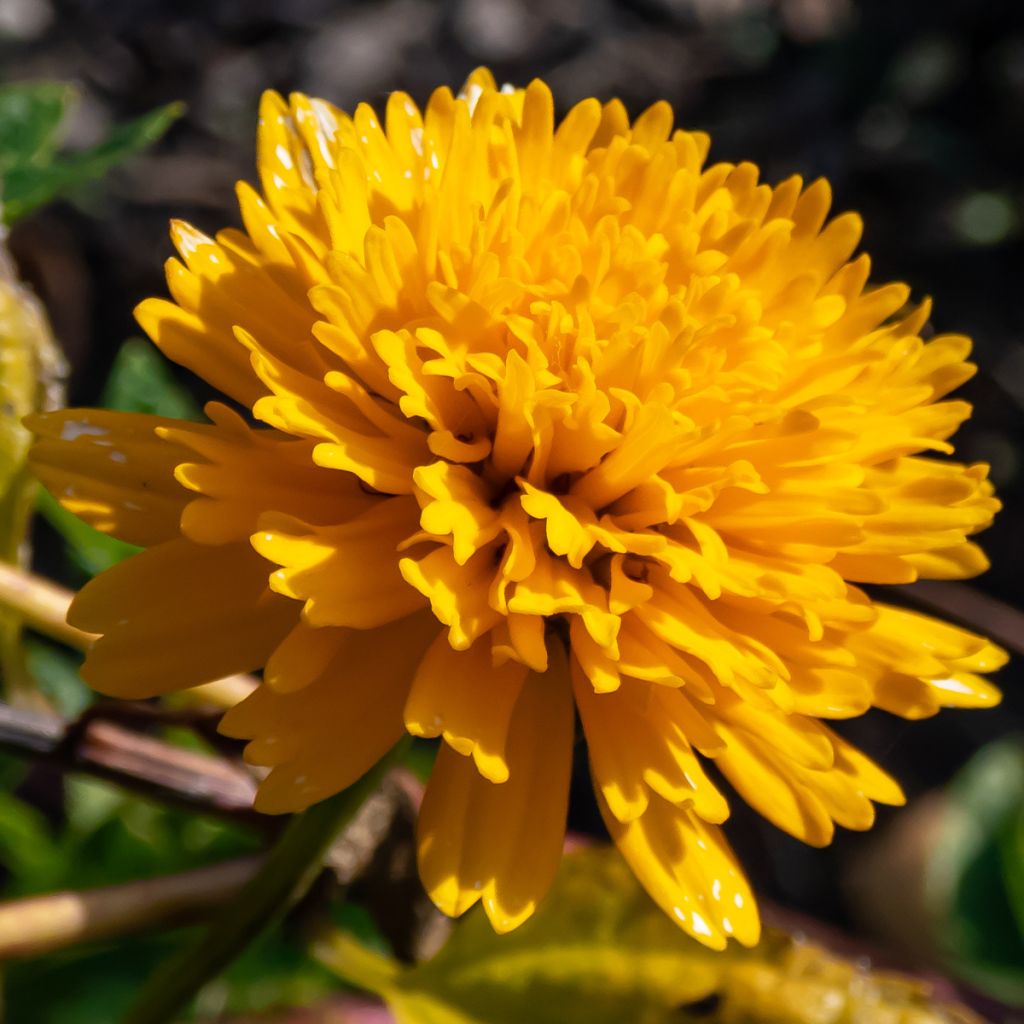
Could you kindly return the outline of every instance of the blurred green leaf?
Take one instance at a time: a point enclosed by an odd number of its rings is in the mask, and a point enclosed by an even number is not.
[[[430,777],[436,758],[438,749],[436,744],[426,740],[416,739],[403,759],[403,765],[422,783],[426,784]]]
[[[338,934],[318,949],[319,958],[343,978],[385,998],[400,1024],[551,1024],[585,1020],[589,1024],[650,1024],[676,1019],[677,1008],[715,993],[730,958],[712,953],[683,934],[644,894],[616,850],[596,848],[566,856],[553,888],[536,915],[512,933],[498,937],[482,912],[473,912],[459,923],[447,944],[431,961],[409,968],[364,947],[350,936]]]
[[[153,936],[141,936],[104,948],[83,948],[6,965],[4,992],[5,1021],[42,1024],[107,1024],[117,1020],[130,1003],[141,979],[152,973],[180,937],[175,931]]]
[[[1007,882],[1010,909],[1015,915],[1020,933],[1024,936],[1024,799],[1010,822],[1004,833],[1001,848],[1003,872]]]
[[[53,156],[53,128],[50,135],[46,136],[29,159],[12,161],[2,173],[3,212],[5,221],[10,224],[55,198],[104,175],[111,169],[157,140],[185,110],[181,103],[172,103],[114,128],[106,140],[90,149],[61,156]],[[36,139],[45,134],[46,116],[53,119],[54,107],[52,99],[34,135]]]
[[[235,897],[218,910],[200,937],[162,965],[159,971],[149,978],[123,1020],[125,1024],[166,1024],[192,1003],[196,996],[242,955],[296,901],[305,895],[322,869],[324,856],[340,830],[352,820],[369,796],[377,790],[386,771],[399,759],[407,744],[400,740],[396,747],[350,787],[290,818],[257,872]]]
[[[334,975],[310,956],[303,948],[303,944],[280,930],[275,930],[261,937],[240,956],[217,981],[208,986],[199,999],[197,1019],[210,1019],[205,1010],[209,1009],[233,1013],[263,1013],[276,1009],[307,1006],[336,992],[339,986]]]
[[[0,182],[10,170],[18,166],[44,165],[51,159],[59,140],[59,127],[75,97],[73,87],[63,83],[43,81],[17,83],[0,87]]]
[[[110,1024],[121,1019],[137,993],[141,981],[152,974],[188,933],[170,930],[95,947],[82,948],[6,965],[5,1006],[10,1024]],[[301,944],[278,932],[260,939],[236,961],[226,973],[203,992],[198,1006],[177,1020],[210,1024],[228,1014],[252,1014],[313,1004],[338,991],[337,978],[302,951]]]
[[[186,811],[168,808],[143,798],[127,795],[116,787],[95,779],[74,776],[67,779],[67,826],[61,838],[62,847],[68,851],[68,862],[63,887],[78,888],[105,885],[203,866],[214,861],[253,852],[261,847],[258,839],[241,827],[200,817]]]
[[[40,812],[10,793],[0,791],[0,822],[4,823],[0,831],[0,865],[8,876],[3,890],[5,898],[15,897],[24,893],[44,891],[58,885],[65,865],[63,855],[47,822]]]
[[[181,419],[198,420],[202,418],[200,408],[190,394],[176,379],[169,363],[154,345],[140,338],[129,338],[121,347],[114,361],[101,397],[101,406],[114,410],[150,414]]]
[[[941,842],[936,844],[929,866],[929,893],[935,911],[942,924],[940,937],[949,954],[950,968],[991,996],[1011,1004],[1024,1005],[1024,769],[1024,741],[1016,736],[986,746],[968,763],[950,786],[950,805]]]
[[[67,718],[76,718],[93,700],[92,692],[82,680],[79,673],[81,656],[62,647],[28,636],[24,641],[26,661],[29,672],[39,689],[58,713]]]

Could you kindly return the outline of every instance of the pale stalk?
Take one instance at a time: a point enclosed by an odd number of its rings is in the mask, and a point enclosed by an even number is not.
[[[194,870],[156,878],[82,891],[66,891],[11,901],[0,905],[0,961],[36,957],[75,945],[120,937],[147,930],[170,928],[194,923],[208,917],[210,912],[235,896],[256,874],[265,858],[252,856]]]

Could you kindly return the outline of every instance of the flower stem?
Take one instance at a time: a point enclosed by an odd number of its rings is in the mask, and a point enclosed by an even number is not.
[[[349,822],[380,783],[385,772],[407,741],[402,742],[386,757],[348,789],[294,816],[254,879],[228,904],[197,941],[164,965],[145,986],[135,1004],[123,1019],[122,1024],[167,1024],[179,1014],[204,985],[213,979],[309,889],[320,868],[325,854],[340,829]]]
[[[238,893],[242,886],[254,876],[262,862],[261,857],[245,857],[181,873],[82,891],[62,891],[0,903],[0,960],[33,958],[74,946],[122,937],[129,934],[164,927],[175,927],[208,919],[210,912]]]
[[[46,579],[28,572],[13,564],[0,561],[0,605],[10,608],[19,614],[26,624],[43,634],[74,648],[86,649],[95,637],[69,625],[66,621],[67,611],[73,595],[68,591]]]

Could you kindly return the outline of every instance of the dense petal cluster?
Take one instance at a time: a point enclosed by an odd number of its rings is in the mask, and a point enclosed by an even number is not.
[[[439,88],[422,113],[405,94],[390,96],[383,124],[365,104],[350,117],[320,99],[264,97],[258,139],[261,190],[238,186],[244,228],[210,236],[177,222],[167,275],[173,301],[146,300],[137,318],[161,350],[226,394],[201,424],[76,409],[37,420],[36,471],[70,510],[147,550],[89,583],[73,606],[72,622],[99,635],[83,670],[99,691],[138,698],[194,685],[233,671],[263,669],[263,685],[224,717],[223,731],[249,740],[248,759],[271,768],[257,801],[265,812],[295,811],[350,784],[405,733],[443,739],[420,815],[419,870],[436,904],[455,915],[479,901],[501,931],[527,918],[551,881],[562,849],[576,716],[585,734],[597,799],[611,835],[653,898],[690,933],[712,946],[757,940],[757,907],[719,827],[730,809],[708,763],[768,820],[810,844],[828,844],[835,826],[869,828],[876,803],[901,803],[897,783],[823,723],[880,708],[910,718],[997,702],[999,693],[979,675],[1001,665],[1003,654],[981,637],[873,599],[857,585],[970,576],[986,566],[970,535],[987,525],[997,507],[984,467],[940,459],[969,406],[943,397],[971,375],[966,337],[921,338],[930,307],[910,308],[904,284],[871,287],[856,214],[828,219],[827,183],[763,185],[753,164],[705,164],[709,138],[677,129],[664,102],[630,122],[620,102],[582,101],[557,124],[547,86],[499,90],[488,73],[475,72],[459,97]]]

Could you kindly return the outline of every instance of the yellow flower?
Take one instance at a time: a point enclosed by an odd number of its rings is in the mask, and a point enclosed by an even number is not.
[[[707,136],[673,129],[671,108],[659,102],[630,124],[621,102],[582,101],[558,125],[546,85],[499,91],[489,73],[476,71],[459,98],[439,88],[422,114],[405,94],[389,97],[383,126],[368,105],[348,116],[322,100],[265,95],[257,138],[261,192],[238,188],[244,228],[209,237],[180,222],[171,231],[182,260],[166,265],[172,301],[143,301],[137,318],[162,351],[227,395],[202,425],[100,411],[71,410],[37,419],[36,471],[67,507],[98,527],[149,549],[90,582],[73,605],[73,624],[100,634],[83,668],[89,683],[109,695],[142,698],[262,667],[263,685],[224,717],[223,732],[248,739],[247,758],[271,768],[257,802],[268,813],[298,810],[352,783],[406,732],[443,739],[419,819],[419,869],[440,908],[459,915],[479,900],[499,931],[528,918],[550,884],[562,851],[576,712],[580,716],[599,805],[612,836],[651,896],[686,930],[712,947],[758,939],[756,904],[720,829],[729,805],[704,766],[708,759],[768,820],[812,845],[828,844],[835,825],[868,829],[876,802],[901,803],[898,784],[820,721],[859,715],[873,705],[910,718],[997,702],[999,693],[979,676],[1004,660],[984,638],[874,600],[857,586],[974,575],[986,562],[968,536],[988,524],[997,507],[984,467],[934,459],[970,409],[943,396],[971,375],[966,337],[920,338],[930,307],[907,310],[904,284],[868,288],[868,257],[852,258],[862,227],[853,213],[830,220],[827,183],[760,185],[754,165],[705,164]]]

